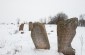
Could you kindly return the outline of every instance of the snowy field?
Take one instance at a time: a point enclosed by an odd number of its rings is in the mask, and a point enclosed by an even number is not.
[[[30,35],[31,33],[32,32],[28,31],[29,27],[28,29],[28,25],[25,25],[24,29],[24,33],[22,35],[18,30],[18,25],[14,24],[16,25],[10,24],[0,24],[0,55],[58,55],[60,54],[56,51],[58,50],[57,45],[57,35],[56,30],[57,32],[57,26],[55,25],[48,25],[44,26],[46,27],[46,32],[47,30],[48,37],[50,44],[51,47],[50,50],[46,50],[42,49],[43,50],[39,49],[35,49],[35,47],[32,40]],[[85,27],[78,27],[76,31],[77,31],[77,32],[74,39],[73,38],[72,46],[75,50],[76,48],[76,55],[85,55]]]

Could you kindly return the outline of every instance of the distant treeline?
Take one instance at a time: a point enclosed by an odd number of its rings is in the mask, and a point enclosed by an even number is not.
[[[84,26],[85,28],[85,14],[82,15],[81,14],[78,22],[78,26],[82,26],[83,27]]]
[[[57,20],[64,19],[68,19],[68,16],[64,13],[58,13],[56,16],[52,17],[50,17],[50,22],[49,20],[48,24],[55,24],[59,21]],[[81,14],[83,15],[80,15],[78,19],[79,19],[78,22],[78,26],[80,26],[85,27],[85,14]]]

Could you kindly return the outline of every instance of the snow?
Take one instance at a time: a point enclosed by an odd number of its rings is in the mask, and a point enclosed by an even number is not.
[[[78,27],[76,31],[76,34],[74,39],[72,43],[73,46],[76,50],[76,55],[85,55],[85,46],[84,48],[85,44],[85,40],[84,42],[85,38],[85,35],[84,30],[85,32],[85,27]]]
[[[56,47],[58,47],[57,44],[57,35],[56,30],[57,32],[57,26],[55,25],[46,25],[48,24],[45,25],[48,36],[48,37],[50,44],[51,48],[49,50],[39,49],[35,49],[35,47],[32,40],[30,35],[31,33],[32,32],[27,30],[30,29],[27,27],[29,27],[26,23],[25,25],[23,33],[24,32],[22,35],[18,30],[19,27],[17,25],[9,24],[8,25],[6,24],[2,25],[4,24],[0,24],[0,55],[59,55],[58,51],[57,53],[58,48]],[[85,27],[78,27],[76,31],[77,31],[74,39],[72,43],[72,46],[75,50],[76,48],[76,55],[82,55],[80,54],[84,55],[85,53],[85,41],[84,43],[85,38],[84,31],[85,31]]]

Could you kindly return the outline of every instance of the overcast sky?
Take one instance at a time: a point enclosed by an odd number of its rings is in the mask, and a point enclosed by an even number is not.
[[[31,18],[29,19],[41,18],[50,16],[54,16],[56,14],[60,12],[62,12],[66,13],[69,17],[73,17],[76,16],[77,17],[81,14],[85,14],[85,0],[0,0],[0,18]]]

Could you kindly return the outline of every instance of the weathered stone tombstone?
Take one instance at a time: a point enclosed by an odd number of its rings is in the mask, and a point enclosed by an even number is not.
[[[23,31],[24,26],[23,22],[19,27],[19,31]]]
[[[75,51],[74,50],[71,46],[71,43],[76,33],[76,29],[78,24],[78,19],[76,18],[70,18],[72,19],[63,20],[63,19],[59,21],[58,21],[57,25],[57,29],[58,43],[58,52],[60,52],[64,54],[65,55],[75,55]]]
[[[37,22],[38,23],[33,23],[33,25],[31,31],[31,36],[34,44],[37,50],[38,49],[50,49],[50,46],[47,35],[45,28],[45,25]]]
[[[31,31],[33,27],[33,23],[31,22],[29,22],[29,31]]]
[[[22,31],[21,34],[25,33],[23,32],[24,26],[23,22],[19,27],[19,31]]]

